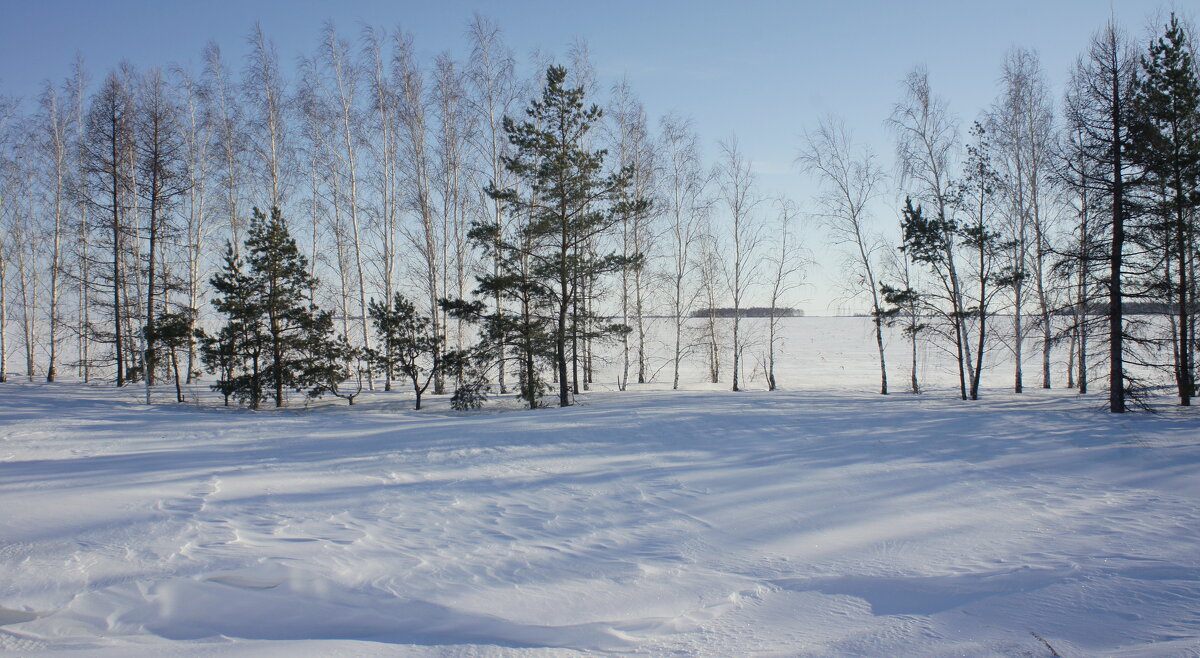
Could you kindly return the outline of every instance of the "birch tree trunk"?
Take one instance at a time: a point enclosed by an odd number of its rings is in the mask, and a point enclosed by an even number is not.
[[[64,224],[65,186],[68,169],[68,136],[73,115],[69,108],[61,105],[58,93],[53,85],[47,82],[41,98],[42,151],[48,167],[51,224],[49,275],[48,360],[46,368],[46,380],[53,383],[57,375],[58,355],[59,305],[62,247]]]
[[[481,164],[481,177],[486,180],[491,188],[501,190],[512,187],[512,181],[502,159],[506,152],[507,143],[502,128],[502,118],[509,115],[518,96],[514,58],[501,40],[500,31],[495,24],[476,14],[468,26],[472,48],[466,75],[472,92],[467,97],[480,128],[475,134],[474,151]],[[485,186],[480,186],[480,202],[487,210],[487,220],[497,227],[497,240],[501,239],[506,230],[503,203],[498,199],[487,195]],[[502,343],[498,348],[496,364],[498,387],[502,395],[508,393],[506,374],[507,356]],[[498,291],[492,300],[497,316],[502,318],[506,311]],[[501,265],[497,256],[491,263],[492,276],[500,276]],[[492,252],[499,255],[500,251],[498,242]]]

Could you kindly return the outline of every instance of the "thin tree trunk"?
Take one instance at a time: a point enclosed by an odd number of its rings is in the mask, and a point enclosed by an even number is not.
[[[1014,319],[1014,392],[1019,393],[1023,393],[1023,374],[1022,370],[1023,350],[1022,304],[1023,300],[1021,285],[1019,282],[1015,294]]]
[[[888,394],[886,367],[883,338],[882,337],[882,316],[877,312],[874,316],[874,327],[881,368],[881,387],[880,392],[884,395]]]
[[[1039,219],[1035,223],[1035,237],[1038,241],[1035,252],[1037,276],[1037,287],[1038,301],[1041,313],[1042,335],[1042,389],[1048,389],[1052,388],[1051,373],[1051,356],[1053,344],[1053,327],[1051,311],[1044,279],[1043,268],[1045,256],[1042,232]]]
[[[1193,392],[1192,342],[1193,338],[1190,332],[1189,315],[1194,312],[1192,308],[1193,302],[1188,296],[1189,287],[1187,262],[1188,254],[1188,246],[1184,231],[1187,222],[1181,200],[1177,204],[1176,229],[1176,244],[1178,263],[1178,308],[1179,334],[1176,346],[1178,354],[1176,361],[1178,365],[1179,375],[1178,389],[1181,406],[1190,406]]]
[[[121,253],[122,233],[120,224],[119,177],[120,155],[118,151],[118,136],[120,132],[119,118],[114,111],[111,120],[112,139],[111,144],[111,188],[112,220],[111,218],[113,268],[112,273],[116,374],[116,385],[121,388],[125,383],[123,335],[123,317],[120,292],[123,281],[121,266]]]
[[[1121,413],[1126,412],[1123,360],[1123,308],[1122,277],[1124,230],[1124,179],[1121,131],[1123,124],[1121,113],[1123,108],[1119,77],[1114,73],[1111,83],[1112,100],[1111,119],[1113,132],[1112,149],[1113,174],[1112,185],[1112,235],[1110,259],[1109,345],[1110,371],[1110,412]]]
[[[181,385],[180,369],[179,366],[177,352],[175,347],[171,347],[170,354],[172,366],[174,374],[175,386],[177,402],[180,403],[184,402]]]
[[[4,252],[5,242],[4,238],[0,236],[0,383],[8,382],[7,343],[7,312],[7,265]],[[4,198],[0,195],[0,211],[2,211]]]
[[[54,382],[57,375],[57,351],[59,319],[59,277],[61,269],[61,236],[62,226],[65,161],[65,138],[56,99],[50,111],[52,115],[52,138],[53,139],[55,178],[52,245],[50,270],[49,335],[49,358],[47,366],[46,378],[47,382]]]

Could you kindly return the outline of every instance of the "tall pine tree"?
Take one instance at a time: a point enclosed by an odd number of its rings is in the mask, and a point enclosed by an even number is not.
[[[1150,196],[1148,232],[1142,237],[1148,253],[1156,255],[1154,288],[1171,310],[1169,317],[1175,380],[1181,405],[1188,406],[1195,394],[1196,266],[1196,211],[1200,204],[1200,85],[1188,37],[1176,16],[1172,14],[1163,34],[1150,44],[1148,54],[1140,59],[1143,73],[1136,88],[1133,157],[1142,166]]]
[[[560,407],[571,405],[570,342],[581,337],[603,336],[629,330],[624,325],[604,325],[579,309],[595,307],[580,303],[582,292],[592,290],[595,279],[636,263],[639,255],[598,254],[593,247],[598,237],[612,229],[623,215],[644,212],[649,203],[628,193],[634,171],[630,168],[604,175],[605,151],[584,149],[588,133],[603,115],[598,106],[584,106],[585,89],[566,87],[567,69],[554,65],[548,69],[541,99],[530,102],[526,121],[518,123],[506,116],[503,127],[515,153],[503,158],[506,169],[522,182],[522,194],[515,188],[488,190],[519,221],[525,221],[510,240],[498,235],[495,228],[482,227],[478,234],[496,239],[495,248],[506,253],[498,259],[507,264],[503,271],[482,280],[481,291],[517,299],[524,309],[517,325],[494,327],[506,334],[516,329],[526,343],[523,394],[533,405],[537,380],[534,361],[545,354],[543,337],[549,337],[558,382]]]

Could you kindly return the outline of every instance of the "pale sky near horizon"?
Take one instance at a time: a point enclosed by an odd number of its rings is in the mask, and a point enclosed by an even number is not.
[[[625,75],[656,128],[660,116],[673,111],[692,118],[712,161],[717,155],[717,142],[734,134],[756,169],[763,196],[787,195],[811,212],[816,186],[793,165],[803,133],[828,113],[842,118],[860,142],[870,145],[887,171],[892,167],[893,138],[883,124],[900,93],[900,81],[915,65],[927,66],[935,93],[944,97],[965,128],[996,98],[1002,57],[1015,45],[1038,50],[1056,105],[1071,65],[1111,15],[1133,38],[1142,39],[1153,22],[1170,11],[1194,14],[1188,2],[1056,0],[860,2],[722,2],[699,0],[692,2],[616,1],[581,3],[548,0],[407,2],[380,0],[346,2],[223,0],[183,3],[146,0],[68,1],[0,0],[0,93],[23,98],[28,109],[47,78],[56,82],[66,76],[77,51],[83,55],[93,82],[124,58],[140,67],[196,62],[205,43],[214,39],[235,66],[246,51],[245,36],[258,19],[286,64],[315,51],[322,22],[331,18],[345,38],[354,38],[362,24],[410,30],[419,54],[426,60],[445,50],[462,59],[469,53],[464,29],[475,11],[497,22],[525,77],[534,74],[528,57],[535,49],[563,58],[575,38],[586,40],[602,92]],[[862,302],[839,300],[840,274],[838,251],[825,241],[824,232],[811,227],[806,239],[817,260],[794,304],[815,315],[864,310]],[[874,211],[879,231],[894,237],[898,191],[891,181]]]

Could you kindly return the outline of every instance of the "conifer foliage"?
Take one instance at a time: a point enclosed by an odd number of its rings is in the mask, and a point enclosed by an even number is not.
[[[299,251],[278,208],[273,208],[269,218],[255,208],[244,250],[248,256],[245,261],[228,245],[223,269],[211,278],[214,308],[225,317],[225,323],[214,337],[204,337],[205,364],[219,376],[213,388],[225,394],[227,404],[231,396],[257,409],[267,397],[274,399],[276,408],[285,405],[285,390],[305,391],[312,397],[328,392],[340,393],[338,383],[349,376],[349,364],[355,358],[345,339],[333,339],[332,316],[309,302],[307,296],[316,283],[308,272],[307,260]]]
[[[570,406],[572,391],[571,367],[578,355],[577,342],[628,332],[628,326],[605,323],[587,311],[594,306],[584,300],[598,278],[639,264],[639,254],[599,253],[599,240],[625,216],[645,212],[650,203],[629,192],[634,171],[630,166],[608,174],[603,173],[606,151],[586,149],[588,133],[604,114],[597,105],[585,106],[584,87],[568,88],[566,67],[552,66],[546,71],[546,83],[539,100],[532,101],[526,112],[528,119],[519,123],[506,116],[503,127],[514,153],[503,158],[505,167],[520,183],[519,187],[487,190],[489,195],[501,201],[517,228],[507,233],[494,224],[478,224],[472,234],[475,244],[492,255],[498,265],[495,273],[480,277],[477,292],[486,297],[499,297],[516,307],[516,314],[486,313],[480,304],[455,303],[450,307],[458,316],[475,320],[483,324],[483,353],[500,353],[499,345],[511,345],[520,362],[521,396],[534,408],[544,386],[539,365],[549,361],[556,372],[559,406]]]
[[[421,410],[422,396],[435,378],[444,371],[447,362],[442,353],[445,339],[438,333],[431,316],[419,314],[415,305],[400,293],[395,293],[390,306],[371,300],[369,304],[369,314],[380,342],[380,349],[370,351],[370,360],[382,370],[391,373],[398,372],[408,378],[412,385],[415,397],[415,410]]]
[[[1195,333],[1197,324],[1195,266],[1197,249],[1196,236],[1196,212],[1200,205],[1200,85],[1188,38],[1178,18],[1173,13],[1161,36],[1151,42],[1141,61],[1143,73],[1136,86],[1134,100],[1135,109],[1133,158],[1142,166],[1148,192],[1146,231],[1137,238],[1147,254],[1156,254],[1156,261],[1147,268],[1152,272],[1150,286],[1154,297],[1165,301],[1168,309],[1173,367],[1180,405],[1189,406],[1195,393]]]

